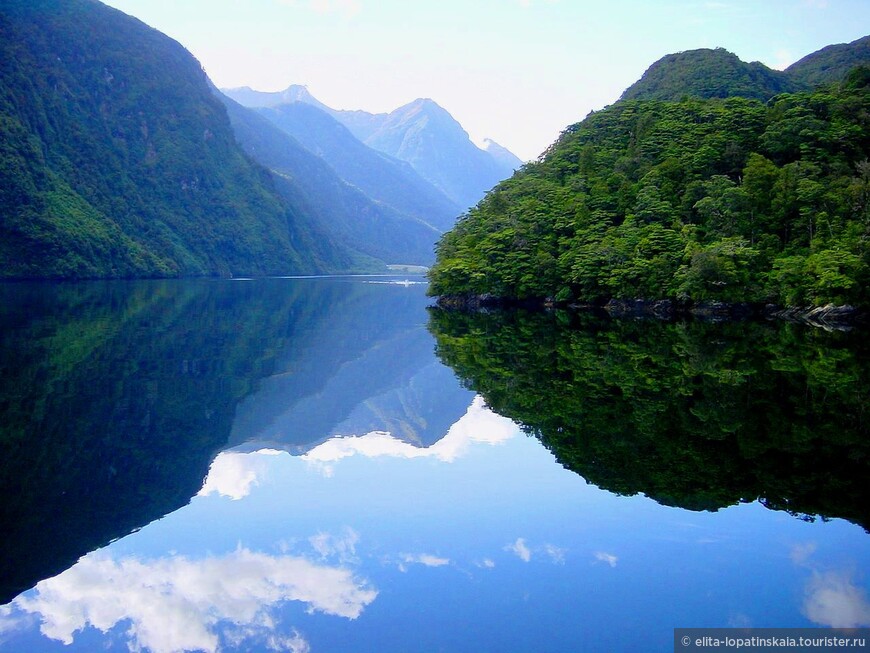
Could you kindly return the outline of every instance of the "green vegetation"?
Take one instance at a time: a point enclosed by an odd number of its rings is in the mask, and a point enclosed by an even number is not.
[[[433,295],[491,295],[521,299],[553,298],[564,302],[598,302],[613,298],[675,299],[683,301],[770,302],[786,305],[848,304],[867,306],[870,300],[870,68],[857,68],[841,83],[809,92],[779,95],[766,104],[746,98],[622,101],[568,128],[541,158],[497,186],[439,242],[429,290]]]
[[[794,82],[808,86],[817,86],[823,84],[842,81],[853,68],[870,63],[870,35],[847,44],[840,44],[828,46],[799,60],[787,68],[785,72]]]
[[[791,325],[752,323],[664,323],[656,321],[599,320],[586,313],[506,311],[476,314],[432,309],[429,326],[437,341],[437,354],[473,390],[480,393],[493,410],[516,421],[549,448],[563,465],[599,487],[624,496],[642,493],[663,504],[696,510],[710,510],[758,499],[769,508],[783,510],[808,520],[817,515],[843,518],[870,528],[870,496],[866,480],[870,471],[870,423],[867,398],[870,387],[870,352],[863,334],[833,333]]]
[[[667,55],[650,66],[641,79],[626,90],[620,98],[624,100],[644,99],[649,100],[678,100],[688,96],[706,98],[742,97],[764,101],[780,93],[806,90],[807,86],[793,80],[786,72],[773,70],[758,62],[745,63],[734,54],[722,48],[691,50]]]
[[[48,277],[57,278],[259,274],[321,271],[346,267],[353,255],[326,239],[280,197],[268,172],[250,161],[236,144],[224,108],[214,96],[200,64],[178,43],[122,13],[90,0],[5,0],[0,8],[0,277]],[[305,243],[326,240],[316,253],[309,253]]]

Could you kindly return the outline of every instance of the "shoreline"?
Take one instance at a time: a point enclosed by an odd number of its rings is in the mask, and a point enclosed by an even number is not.
[[[438,307],[445,310],[470,311],[486,311],[492,309],[516,309],[537,310],[602,311],[612,318],[655,319],[666,321],[675,321],[688,318],[712,321],[726,321],[751,319],[774,320],[804,324],[818,328],[844,330],[866,325],[870,316],[866,310],[854,306],[828,304],[823,306],[785,307],[776,304],[730,303],[716,301],[684,302],[667,299],[656,300],[636,299],[611,299],[605,303],[586,304],[557,302],[551,298],[533,298],[522,300],[484,294],[480,295],[445,295],[434,298]]]

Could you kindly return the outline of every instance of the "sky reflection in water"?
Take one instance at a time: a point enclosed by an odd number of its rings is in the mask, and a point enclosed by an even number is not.
[[[712,512],[693,512],[660,505],[642,496],[620,497],[598,489],[559,465],[549,451],[507,419],[492,413],[477,396],[444,437],[427,447],[414,446],[383,431],[345,433],[292,453],[271,448],[252,452],[226,451],[216,457],[200,493],[185,507],[85,557],[67,571],[42,582],[0,610],[0,651],[281,651],[303,653],[326,651],[671,651],[672,628],[695,626],[870,626],[867,575],[870,547],[862,528],[841,520],[806,522],[752,503]]]

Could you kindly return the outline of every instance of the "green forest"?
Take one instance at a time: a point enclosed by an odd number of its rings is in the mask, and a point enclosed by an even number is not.
[[[758,500],[768,508],[786,511],[800,518],[841,517],[870,529],[867,479],[870,456],[866,399],[870,382],[867,342],[860,332],[828,332],[785,323],[624,320],[601,318],[591,312],[506,310],[483,312],[449,311],[433,308],[429,326],[437,342],[436,353],[470,389],[481,394],[493,411],[514,420],[551,450],[561,464],[597,486],[620,495],[644,494],[662,504],[693,510],[715,510],[738,503]]]
[[[80,278],[276,274],[348,270],[373,264],[317,229],[305,212],[283,201],[269,172],[248,159],[236,142],[226,113],[199,63],[177,42],[122,13],[97,2],[79,0],[4,0],[0,12],[0,278]]]
[[[866,307],[870,302],[870,68],[858,66],[841,81],[808,91],[776,95],[766,102],[742,97],[623,100],[569,127],[540,158],[497,186],[437,244],[437,262],[430,272],[430,294],[444,296],[488,295],[519,300],[550,300],[563,303],[601,303],[611,298],[670,299],[689,304],[704,301],[770,303],[787,306],[846,304]]]

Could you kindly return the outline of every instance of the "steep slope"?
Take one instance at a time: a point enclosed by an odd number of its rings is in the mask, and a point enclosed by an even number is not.
[[[376,149],[408,162],[425,178],[462,206],[470,206],[479,201],[488,190],[501,180],[509,176],[513,170],[473,144],[465,130],[448,112],[430,99],[419,99],[390,113],[378,129],[365,140],[366,144]]]
[[[346,127],[325,112],[310,104],[295,102],[270,108],[262,108],[258,111],[279,128],[293,137],[305,147],[328,163],[342,179],[357,187],[370,198],[432,225],[442,231],[449,229],[462,209],[425,180],[408,164],[376,151],[360,142]]]
[[[416,218],[403,214],[384,204],[373,201],[361,191],[345,182],[324,160],[310,152],[291,136],[254,111],[240,105],[224,95],[219,95],[225,105],[237,139],[248,154],[273,172],[277,189],[286,199],[339,242],[372,257],[393,263],[430,264],[434,258],[433,245],[439,236],[440,231]],[[359,270],[364,262],[358,262],[355,267]]]
[[[257,274],[324,271],[344,255],[325,245],[319,263],[293,243],[320,238],[279,198],[266,171],[251,162],[236,144],[224,109],[211,93],[206,76],[198,62],[177,42],[120,12],[92,0],[6,0],[0,12],[0,277],[87,277]]]
[[[780,93],[801,90],[805,86],[783,72],[770,69],[759,62],[745,63],[732,53],[722,48],[710,49],[699,49],[667,55],[650,66],[641,78],[622,93],[621,100],[633,100],[637,99],[677,101],[686,96],[705,98],[745,97],[764,101]]]
[[[833,303],[870,307],[870,122],[870,77],[859,67],[842,84],[811,93],[778,96],[770,105],[742,98],[708,99],[689,98],[680,102],[624,100],[568,128],[540,161],[530,164],[494,190],[441,240],[430,276],[432,294],[487,294],[524,299],[552,297],[558,301],[604,302],[611,298],[774,303],[800,306]]]
[[[328,113],[346,127],[356,138],[372,148],[408,163],[424,178],[464,209],[480,200],[487,191],[499,181],[510,176],[517,167],[517,158],[506,150],[482,150],[475,145],[460,124],[445,110],[432,100],[420,99],[391,112],[374,114],[358,110],[337,110],[326,107],[309,93],[306,87],[294,85],[282,92],[270,93],[254,91],[249,88],[227,89],[225,93],[245,106],[275,108],[290,101],[310,104]]]
[[[505,168],[514,171],[518,169],[523,165],[523,161],[509,150],[491,139],[484,139],[484,150]]]
[[[866,36],[850,43],[833,45],[824,48],[805,57],[788,67],[785,71],[793,81],[809,86],[816,86],[827,83],[842,81],[850,70],[859,65],[870,65],[870,36]]]

